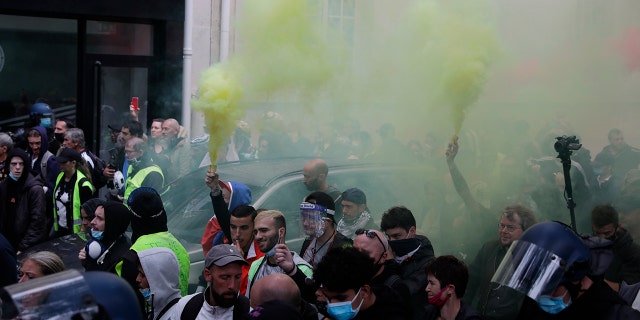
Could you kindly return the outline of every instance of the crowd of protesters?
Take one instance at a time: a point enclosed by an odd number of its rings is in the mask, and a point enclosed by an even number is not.
[[[310,156],[301,181],[310,193],[301,200],[299,221],[307,238],[297,253],[285,243],[289,222],[283,213],[287,208],[253,208],[250,189],[240,181],[222,181],[216,172],[207,172],[201,187],[210,189],[212,213],[201,239],[205,266],[190,264],[189,253],[167,226],[167,215],[161,196],[173,191],[166,186],[198,166],[207,155],[201,150],[206,137],[189,140],[187,131],[174,119],[153,119],[148,136],[132,108],[132,118],[120,124],[110,124],[112,148],[103,160],[86,149],[83,130],[67,119],[37,123],[25,131],[22,141],[0,132],[0,239],[4,286],[63,271],[65,265],[55,252],[34,251],[30,248],[49,239],[76,234],[87,242],[76,256],[86,271],[101,270],[122,276],[136,294],[140,313],[149,319],[523,319],[573,319],[587,315],[595,319],[640,319],[640,246],[633,241],[640,235],[636,214],[640,207],[640,150],[625,143],[622,130],[608,131],[609,144],[592,158],[589,149],[571,146],[570,177],[564,175],[563,164],[550,147],[562,136],[570,140],[572,132],[558,126],[510,150],[502,150],[492,162],[499,164],[483,187],[469,183],[463,172],[491,164],[464,135],[437,149],[438,138],[402,143],[395,135],[395,127],[387,123],[377,129],[377,143],[354,121],[343,121],[340,132],[328,130],[314,141],[302,136],[300,130],[285,131],[278,113],[266,113],[257,146],[253,146],[248,123],[240,122],[217,161],[240,161],[288,156]],[[334,159],[397,161],[432,165],[443,172],[442,189],[454,191],[453,201],[442,197],[440,230],[435,242],[428,221],[418,209],[390,204],[377,222],[369,210],[363,186],[350,186],[342,191],[331,184],[328,162]],[[189,274],[192,267],[202,268],[201,291],[189,292]],[[578,203],[573,221],[565,213],[572,200]],[[536,272],[526,275],[519,266],[527,264]],[[565,198],[571,188],[572,198]]]

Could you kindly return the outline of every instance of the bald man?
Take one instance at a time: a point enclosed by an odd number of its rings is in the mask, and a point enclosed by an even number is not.
[[[277,273],[263,277],[256,281],[252,288],[250,300],[250,307],[254,309],[261,305],[263,305],[267,302],[277,300],[293,307],[297,310],[303,319],[314,320],[318,319],[318,314],[315,308],[301,298],[300,290],[291,277],[284,274]]]
[[[169,182],[187,174],[191,170],[192,166],[190,154],[190,143],[186,129],[180,126],[177,120],[172,118],[168,118],[162,124],[162,136],[168,147],[162,152],[169,158],[170,164],[167,174]]]
[[[317,158],[306,163],[303,169],[303,177],[302,181],[308,190],[312,192],[317,191],[323,192],[331,196],[337,204],[339,203],[338,199],[342,193],[338,189],[328,184],[327,179],[329,169],[327,164],[324,160]]]

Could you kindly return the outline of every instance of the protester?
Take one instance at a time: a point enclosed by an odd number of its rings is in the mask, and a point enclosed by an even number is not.
[[[265,255],[252,263],[248,274],[249,280],[248,287],[245,294],[250,298],[251,288],[254,282],[261,278],[270,274],[281,273],[288,275],[296,282],[302,294],[303,299],[314,302],[315,296],[314,290],[307,285],[306,279],[312,276],[313,270],[311,266],[307,262],[294,252],[289,249],[284,242],[286,235],[286,223],[284,215],[280,212],[275,210],[267,210],[259,213],[254,220],[254,235],[260,249]]]
[[[304,201],[300,206],[300,212],[302,228],[307,236],[300,250],[300,254],[310,265],[315,266],[330,249],[347,245],[351,245],[353,241],[336,230],[335,209],[335,205],[332,198],[324,192],[316,191],[305,197]]]
[[[0,235],[0,270],[4,270],[0,274],[0,288],[8,285],[15,284],[18,280],[18,275],[16,266],[17,264],[16,253],[13,247],[5,237],[1,232]]]
[[[130,249],[137,253],[137,252],[155,247],[165,247],[171,249],[178,259],[180,268],[179,274],[181,295],[186,295],[188,291],[188,283],[190,268],[190,261],[189,256],[186,250],[179,240],[174,237],[168,230],[167,225],[167,215],[162,200],[156,190],[146,187],[136,189],[132,192],[129,198],[128,204],[131,211],[131,229],[132,231],[131,240],[133,244]],[[125,259],[116,267],[116,271],[135,288],[137,285],[135,280],[138,274],[137,261],[130,259],[131,255],[125,255]]]
[[[205,255],[213,245],[223,243],[231,243],[236,240],[231,234],[231,218],[230,213],[241,205],[249,205],[252,201],[251,190],[244,184],[234,181],[225,182],[219,179],[218,173],[208,171],[205,182],[211,190],[210,195],[214,214],[208,222],[206,226],[201,241]],[[240,247],[241,252],[246,253],[249,248],[251,241],[243,242],[244,247]],[[251,233],[251,238],[253,238],[253,220],[251,220],[250,228],[245,230]]]
[[[343,216],[339,221],[337,225],[337,231],[352,240],[355,236],[355,231],[359,229],[376,229],[376,226],[371,215],[368,211],[366,194],[363,191],[357,188],[351,188],[344,191],[340,197]]]
[[[69,148],[63,148],[56,160],[60,165],[62,172],[58,175],[53,193],[54,206],[53,237],[57,237],[69,234],[80,232],[82,224],[80,209],[81,205],[92,197],[95,190],[90,181],[90,174],[85,162],[77,151]]]
[[[172,250],[162,247],[151,248],[137,252],[138,262],[138,275],[136,279],[141,293],[145,301],[145,310],[147,315],[147,319],[169,319],[177,302],[181,297],[179,282],[179,262]]]
[[[239,289],[242,272],[242,265],[246,265],[247,263],[237,249],[233,245],[227,244],[221,244],[213,247],[207,254],[205,258],[205,268],[203,272],[205,278],[209,286],[205,291],[186,296],[179,300],[172,313],[171,319],[242,319],[247,316],[249,309],[249,299],[243,295],[239,295]]]
[[[37,175],[32,175],[28,165],[29,157],[21,148],[14,148],[8,153],[5,166],[9,167],[9,177],[0,183],[0,231],[7,239],[18,254],[33,246],[45,240],[48,235],[46,209],[46,201],[42,178]]]
[[[164,142],[167,145],[163,152],[169,158],[170,164],[170,170],[166,173],[167,177],[167,181],[172,181],[187,174],[191,168],[191,161],[190,144],[188,138],[187,130],[179,124],[177,120],[172,118],[169,118],[164,121],[162,125],[162,131]]]
[[[412,212],[404,206],[397,206],[391,208],[384,213],[381,220],[380,229],[386,234],[389,239],[389,246],[393,250],[394,260],[399,264],[401,280],[408,290],[408,294],[410,298],[411,311],[414,319],[418,319],[418,316],[426,304],[427,297],[424,289],[427,284],[426,274],[424,270],[427,264],[434,259],[434,251],[430,240],[425,236],[416,234],[416,221]]]
[[[91,237],[84,248],[80,250],[78,257],[87,271],[105,271],[115,273],[115,267],[122,259],[131,246],[131,241],[125,233],[129,225],[131,219],[129,210],[121,203],[113,201],[109,201],[104,204],[96,207],[94,218],[91,222]]]
[[[5,178],[9,176],[9,168],[5,166],[6,158],[9,152],[13,147],[13,141],[9,135],[3,132],[0,132],[0,182],[4,181]]]
[[[467,267],[464,263],[453,256],[449,255],[437,257],[428,264],[425,271],[427,273],[428,283],[426,288],[429,304],[426,310],[426,314],[420,318],[426,320],[445,319],[468,320],[475,319],[479,320],[483,318],[474,310],[460,299],[464,296],[469,276]]]
[[[104,161],[87,149],[83,130],[79,128],[72,128],[65,131],[62,147],[67,148],[72,148],[78,152],[86,162],[91,172],[91,182],[97,190],[106,185],[106,178],[103,174],[106,164]]]
[[[341,247],[329,251],[318,265],[314,274],[314,282],[319,288],[321,296],[327,303],[327,312],[332,319],[366,319],[370,320],[383,319],[409,319],[406,308],[399,304],[395,304],[391,301],[378,298],[371,287],[371,281],[376,269],[371,259],[365,254],[352,247]]]
[[[315,308],[301,298],[300,291],[295,282],[287,275],[276,273],[264,277],[256,281],[252,291],[252,295],[250,299],[250,305],[253,310],[259,309],[251,314],[259,319],[267,319],[267,316],[283,316],[287,313],[280,313],[285,311],[290,310],[289,314],[296,319],[314,320],[318,320],[318,313]],[[273,302],[281,302],[290,307],[275,308]]]
[[[531,210],[521,205],[513,205],[503,209],[498,227],[498,239],[488,241],[482,247],[475,257],[469,268],[470,274],[470,278],[465,301],[485,316],[497,316],[497,314],[502,312],[499,305],[494,305],[501,299],[492,299],[494,294],[491,282],[491,279],[512,243],[520,238],[524,231],[536,223],[536,218]],[[487,307],[489,303],[493,304],[491,308]],[[501,307],[510,308],[506,304]]]
[[[87,201],[81,205],[82,228],[81,229],[84,233],[90,235],[91,233],[91,222],[95,216],[95,212],[98,206],[103,206],[106,202],[105,200],[98,198],[92,198]]]
[[[159,192],[164,192],[165,176],[162,170],[151,158],[147,153],[149,152],[146,142],[142,138],[133,137],[125,143],[124,151],[129,164],[123,197],[122,201],[126,204],[131,193],[135,190],[141,187],[147,187],[152,188]]]
[[[19,279],[20,283],[33,279],[59,272],[65,270],[65,266],[61,258],[55,253],[48,251],[37,251],[28,254],[22,261],[20,268]]]
[[[621,285],[623,281],[627,284],[632,285],[640,282],[640,247],[624,227],[619,222],[619,216],[617,210],[610,205],[600,205],[593,208],[591,216],[594,235],[613,242],[612,246],[613,258],[611,264],[604,275],[606,283],[610,285],[614,291],[619,291]]]

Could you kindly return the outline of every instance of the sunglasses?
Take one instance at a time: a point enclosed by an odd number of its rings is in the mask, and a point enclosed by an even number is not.
[[[378,240],[385,252],[387,251],[387,249],[383,242],[376,232],[372,230],[364,229],[357,229],[355,232],[356,235],[360,235],[363,234],[367,237],[373,239],[375,239],[374,238]]]

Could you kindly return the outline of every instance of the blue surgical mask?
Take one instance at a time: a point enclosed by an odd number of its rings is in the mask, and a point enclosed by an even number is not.
[[[91,235],[94,239],[98,240],[102,240],[103,236],[103,231],[97,231],[93,229],[91,229]]]
[[[40,121],[40,125],[46,128],[51,128],[52,120],[51,118],[41,118]]]
[[[352,309],[352,304],[358,296],[360,292],[360,289],[351,301],[347,301],[334,303],[327,303],[327,311],[332,318],[336,320],[347,320],[351,319],[355,317],[359,311],[363,302],[362,300],[356,309]]]
[[[151,297],[151,293],[150,288],[142,288],[140,289],[139,289],[145,301],[149,301]]]
[[[15,181],[18,181],[19,178],[18,177],[14,177],[16,176],[11,172],[10,171],[9,176],[10,178]]]
[[[570,299],[568,303],[564,303],[564,296],[566,295],[566,291],[565,294],[561,296],[557,297],[553,297],[548,295],[541,295],[537,300],[539,307],[544,311],[551,314],[556,314],[568,307],[571,302]]]

